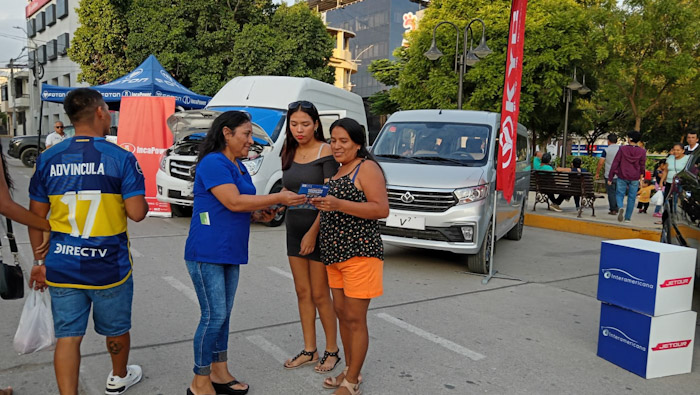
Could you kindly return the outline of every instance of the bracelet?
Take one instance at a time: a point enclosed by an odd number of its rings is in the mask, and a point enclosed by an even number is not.
[[[33,266],[40,266],[44,265],[45,261],[42,259],[38,260],[34,260]]]

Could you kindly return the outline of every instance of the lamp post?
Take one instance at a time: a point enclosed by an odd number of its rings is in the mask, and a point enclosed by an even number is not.
[[[576,77],[576,68],[574,68],[574,72],[572,80],[565,88],[565,97],[564,99],[566,104],[565,109],[565,114],[562,149],[561,160],[560,164],[563,168],[566,164],[567,146],[568,118],[569,107],[572,97],[572,91],[577,91],[581,95],[585,95],[592,91],[585,84],[585,73],[583,79],[583,83],[579,83]]]
[[[460,29],[454,23],[447,21],[441,21],[434,27],[431,46],[429,50],[424,53],[427,58],[434,61],[441,57],[444,54],[437,48],[436,41],[436,32],[438,27],[444,24],[448,24],[454,28],[456,32],[455,59],[455,72],[459,72],[458,101],[457,105],[458,109],[462,110],[463,84],[463,76],[467,66],[472,66],[477,63],[480,59],[492,53],[486,44],[485,33],[485,24],[480,18],[473,18],[465,28],[463,46],[461,56],[459,52]],[[471,24],[478,21],[482,26],[482,32],[480,44],[475,48],[473,48],[473,32],[471,29]],[[469,42],[469,51],[467,47],[468,38],[471,31],[471,39]]]

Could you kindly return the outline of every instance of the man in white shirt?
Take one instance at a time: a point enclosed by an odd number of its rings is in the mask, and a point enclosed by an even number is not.
[[[685,155],[688,155],[695,151],[695,150],[700,144],[698,144],[698,140],[697,131],[691,131],[687,133],[686,140],[688,144],[684,147],[685,149]]]
[[[64,132],[64,125],[61,121],[57,121],[54,126],[54,132],[48,135],[45,142],[46,149],[47,149],[54,145],[59,143],[64,140],[66,136]]]

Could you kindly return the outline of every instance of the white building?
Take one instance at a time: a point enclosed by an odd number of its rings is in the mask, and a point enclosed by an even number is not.
[[[41,82],[61,86],[87,86],[87,84],[76,82],[81,67],[69,59],[67,51],[74,33],[80,24],[76,10],[79,6],[80,0],[30,0],[26,8],[27,30],[29,53],[28,64],[30,68],[37,63],[36,73],[29,72],[30,109],[27,119],[27,134],[36,134],[39,128],[39,118],[41,113],[41,124],[42,134],[50,133],[55,122],[60,120],[66,124],[71,124],[63,111],[62,104],[45,102],[41,111],[40,88]],[[18,130],[17,134],[24,134]],[[41,72],[43,68],[43,77]]]

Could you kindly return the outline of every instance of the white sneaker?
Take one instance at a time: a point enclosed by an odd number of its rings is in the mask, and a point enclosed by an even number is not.
[[[109,374],[107,380],[105,394],[108,395],[115,395],[122,394],[127,391],[127,389],[136,384],[142,379],[142,368],[138,365],[127,365],[127,373],[126,377],[120,377],[112,375],[112,370]]]

